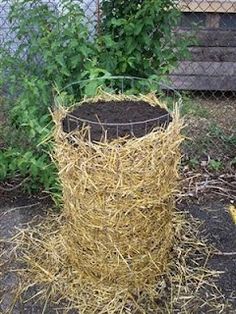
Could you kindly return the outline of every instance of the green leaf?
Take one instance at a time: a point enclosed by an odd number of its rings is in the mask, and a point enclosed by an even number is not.
[[[94,81],[89,82],[85,87],[85,95],[90,96],[90,97],[95,95],[98,87],[99,85],[99,83],[98,82],[94,80]]]

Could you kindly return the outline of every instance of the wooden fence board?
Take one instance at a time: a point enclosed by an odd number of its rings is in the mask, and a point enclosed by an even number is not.
[[[179,6],[181,11],[184,12],[209,12],[217,13],[215,12],[222,13],[236,13],[236,2],[231,0],[222,0],[224,1],[216,0],[183,0],[185,1],[180,1],[180,5]]]
[[[204,29],[199,30],[195,33],[188,30],[180,29],[179,29],[175,31],[177,37],[182,36],[185,34],[188,35],[192,34],[196,39],[196,44],[193,46],[210,47],[236,47],[236,32],[235,30],[231,30],[209,29]]]
[[[176,75],[178,74],[191,75],[193,74],[196,75],[223,76],[231,76],[235,75],[236,77],[236,63],[234,62],[200,62],[184,61],[179,63],[179,66],[171,73]]]
[[[191,56],[190,60],[193,61],[203,61],[210,62],[208,61],[221,62],[236,62],[236,48],[234,47],[191,47],[189,50],[191,54]]]
[[[213,77],[210,76],[178,75],[170,75],[169,79],[170,79],[171,83],[169,84],[174,88],[180,90],[211,91],[209,90],[222,91],[236,91],[236,76]]]

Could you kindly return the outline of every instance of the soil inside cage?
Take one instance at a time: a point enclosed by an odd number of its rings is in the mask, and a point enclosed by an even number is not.
[[[111,140],[120,137],[141,137],[147,134],[157,127],[167,127],[172,120],[170,113],[166,109],[159,106],[153,106],[144,101],[137,101],[124,100],[120,101],[98,101],[94,103],[85,102],[70,113],[62,120],[63,127],[63,131],[67,133],[71,132],[77,129],[80,129],[84,126],[90,126],[90,139],[93,141],[100,141],[106,137],[107,140]]]

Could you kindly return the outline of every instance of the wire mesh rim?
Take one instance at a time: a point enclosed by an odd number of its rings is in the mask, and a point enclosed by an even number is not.
[[[169,90],[177,95],[178,95],[179,100],[179,104],[181,107],[182,103],[182,97],[180,93],[171,87],[158,81],[153,79],[149,79],[135,76],[111,76],[107,77],[102,77],[76,81],[71,83],[67,85],[59,91],[59,93],[64,91],[70,87],[76,85],[87,83],[92,81],[115,80],[121,79],[123,84],[123,80],[139,81],[144,81],[157,84],[162,89]],[[167,111],[168,112],[158,117],[152,118],[152,119],[136,121],[132,122],[117,123],[107,122],[99,122],[89,120],[74,116],[75,115],[68,113],[66,116],[70,122],[79,122],[86,123],[91,125],[95,125],[111,127],[128,126],[132,126],[144,124],[147,124],[151,122],[159,121],[165,118],[167,118],[167,120],[168,124],[171,116],[171,113]]]
[[[105,76],[103,77],[91,78],[83,80],[74,81],[74,82],[68,84],[59,90],[59,94],[60,93],[64,91],[70,87],[76,85],[83,83],[94,81],[113,80],[122,79],[132,80],[139,81],[137,80],[155,83],[160,86],[163,90],[169,90],[175,93],[181,100],[182,98],[181,93],[174,88],[167,84],[152,78],[144,78],[136,76]]]
[[[169,113],[165,114],[156,118],[148,119],[149,120],[138,121],[132,122],[122,123],[98,122],[93,121],[84,119],[77,117],[74,116],[70,114],[67,114],[67,118],[68,117],[72,119],[68,121],[76,122],[79,121],[85,123],[102,126],[130,126],[135,125],[146,124],[150,122],[154,122],[162,119],[168,117],[168,119],[171,115],[172,114]]]

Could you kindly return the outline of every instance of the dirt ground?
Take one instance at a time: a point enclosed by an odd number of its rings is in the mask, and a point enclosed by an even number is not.
[[[221,312],[215,310],[206,313],[236,313],[236,228],[228,209],[230,204],[236,203],[236,170],[234,161],[236,156],[236,144],[235,140],[236,132],[236,101],[201,100],[195,99],[187,113],[189,123],[186,129],[187,135],[193,139],[184,147],[185,157],[181,168],[184,182],[178,202],[178,208],[201,222],[198,236],[205,238],[208,243],[216,248],[210,257],[206,266],[213,270],[220,272],[216,282],[217,287],[223,296],[224,302],[230,304],[231,308]],[[13,266],[9,260],[11,247],[7,240],[15,234],[17,230],[27,224],[33,219],[37,221],[43,218],[44,214],[51,205],[50,199],[46,195],[30,197],[17,190],[13,192],[7,193],[0,190],[0,313],[7,314],[13,297],[12,292],[18,281],[15,274],[9,271],[9,265]],[[43,309],[43,305],[30,303],[18,302],[12,313],[17,314],[42,313],[44,309],[46,314],[63,313],[53,308]],[[204,313],[198,309],[198,311],[189,313]],[[173,310],[173,314],[182,312]],[[216,163],[211,163],[212,159]]]
[[[234,311],[236,311],[236,237],[236,229],[228,211],[229,200],[217,197],[209,198],[207,197],[202,199],[200,203],[197,201],[185,202],[178,207],[188,212],[195,218],[201,221],[200,233],[206,239],[209,244],[214,246],[219,252],[212,255],[208,262],[208,267],[215,270],[222,272],[222,273],[217,280],[217,286],[224,296],[226,300],[233,304]]]
[[[21,302],[17,302],[13,310],[11,307],[14,302],[15,290],[19,282],[17,277],[12,269],[16,269],[18,265],[15,265],[14,259],[12,253],[12,248],[8,240],[14,236],[21,229],[25,227],[29,224],[35,223],[42,220],[48,208],[51,208],[52,202],[47,195],[37,196],[28,196],[21,191],[17,191],[6,193],[0,192],[1,203],[0,214],[0,252],[4,254],[0,255],[0,313],[3,314],[11,313],[18,314],[31,314],[41,314],[43,311],[43,306],[38,304],[34,304],[34,302],[29,302],[26,306],[23,301]],[[29,293],[29,297],[36,292],[31,290]],[[51,311],[45,313],[56,313],[55,311],[51,312]]]
[[[216,282],[217,287],[223,296],[225,302],[231,305],[231,309],[226,313],[235,313],[236,309],[236,293],[235,289],[236,285],[236,229],[227,210],[230,200],[212,196],[212,198],[208,195],[200,199],[202,201],[186,199],[178,204],[178,209],[187,213],[187,215],[191,215],[202,222],[200,229],[200,236],[205,238],[209,244],[218,249],[210,258],[206,266],[213,270],[221,272]],[[14,235],[18,229],[23,227],[33,219],[36,221],[43,218],[45,211],[51,204],[47,198],[32,197],[30,198],[25,195],[0,195],[6,199],[1,205],[0,224],[0,239],[8,239]],[[12,292],[18,281],[14,273],[9,272],[9,265],[8,252],[2,257],[0,288],[0,313],[6,313],[12,301],[13,296]],[[37,304],[30,302],[26,304],[19,302],[12,312],[16,314],[27,313],[37,314],[35,313],[42,313],[43,305]],[[1,249],[10,252],[10,245],[6,243],[0,243]],[[50,314],[59,313],[64,313],[52,308],[47,308],[46,313]],[[210,312],[216,314],[218,312]],[[13,261],[13,267],[15,266]]]

